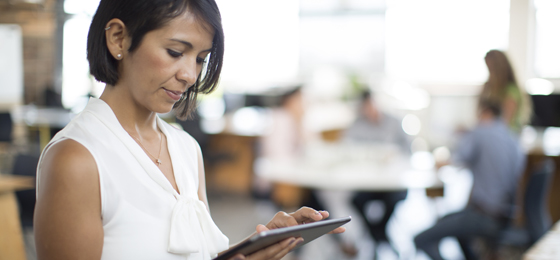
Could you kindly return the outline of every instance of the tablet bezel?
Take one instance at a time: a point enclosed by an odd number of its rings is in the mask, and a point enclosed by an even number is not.
[[[280,228],[262,232],[229,249],[229,250],[214,259],[215,260],[226,260],[238,254],[248,255],[268,246],[272,245],[284,239],[291,237],[301,237],[305,240],[293,249],[300,247],[309,242],[351,221],[351,217],[344,217],[344,218],[330,219],[288,227]]]

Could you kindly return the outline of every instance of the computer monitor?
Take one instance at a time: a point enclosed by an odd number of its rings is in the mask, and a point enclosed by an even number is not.
[[[560,94],[553,94],[549,95],[530,95],[533,105],[533,111],[530,124],[536,127],[560,127]]]

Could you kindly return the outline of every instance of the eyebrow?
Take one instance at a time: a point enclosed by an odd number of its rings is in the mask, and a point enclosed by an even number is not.
[[[193,48],[193,46],[190,42],[182,40],[172,38],[172,39],[169,40],[173,41],[178,42],[183,44],[190,48]],[[213,48],[210,48],[206,50],[201,51],[204,52],[211,52],[211,49]]]

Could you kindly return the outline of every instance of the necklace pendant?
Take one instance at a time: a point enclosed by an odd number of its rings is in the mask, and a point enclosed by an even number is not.
[[[158,164],[159,167],[161,164],[161,160],[160,159],[156,159],[156,163]]]

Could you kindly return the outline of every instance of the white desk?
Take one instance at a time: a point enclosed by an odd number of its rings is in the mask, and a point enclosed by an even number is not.
[[[15,123],[24,123],[28,126],[37,128],[39,132],[40,143],[41,151],[51,139],[51,128],[63,128],[68,124],[75,115],[75,114],[68,110],[60,108],[47,108],[37,107],[33,105],[25,105],[17,108],[11,111],[12,117]]]
[[[299,157],[278,159],[266,158],[260,158],[256,164],[258,176],[270,181],[290,184],[303,187],[328,190],[367,191],[395,191],[413,188],[443,188],[443,184],[432,167],[415,167],[411,161],[411,157],[398,155],[394,150],[386,147],[372,146],[356,146],[336,144],[313,147],[307,150],[305,154]]]
[[[405,191],[409,189],[421,189],[430,190],[441,196],[443,188],[443,183],[438,177],[434,168],[429,165],[430,158],[426,158],[427,165],[419,165],[415,159],[423,161],[421,157],[415,157],[399,155],[395,147],[378,146],[348,145],[335,143],[328,145],[319,145],[305,149],[304,155],[288,158],[260,158],[255,165],[255,172],[258,177],[274,183],[286,184],[317,190],[315,194],[325,208],[329,210],[332,217],[343,217],[357,213],[350,202],[355,191],[377,191],[381,192],[400,191]],[[274,200],[279,204],[284,206],[299,207],[301,198],[294,195],[298,190],[289,189],[285,192],[273,195]],[[361,225],[362,221],[354,221],[347,226],[347,231],[342,235],[344,240],[352,242],[359,240],[366,228]],[[276,186],[274,191],[278,190]]]
[[[547,260],[560,259],[560,220],[552,227],[553,228],[549,231],[530,248],[523,256],[523,260]]]
[[[21,106],[16,108],[11,111],[12,117],[16,123],[23,122],[30,126],[47,125],[51,127],[62,128],[68,124],[74,116],[75,114],[68,110],[60,108],[55,108],[39,107],[32,105],[27,105],[25,106]]]

